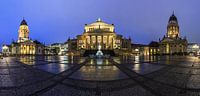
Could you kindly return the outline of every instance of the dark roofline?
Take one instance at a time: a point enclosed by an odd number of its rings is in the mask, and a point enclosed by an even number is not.
[[[156,41],[151,41],[149,44],[150,47],[159,47],[159,43]]]
[[[28,25],[25,19],[23,17],[23,19],[20,24],[21,25]]]
[[[132,48],[133,46],[138,47],[145,47],[149,45],[141,44],[131,44]]]

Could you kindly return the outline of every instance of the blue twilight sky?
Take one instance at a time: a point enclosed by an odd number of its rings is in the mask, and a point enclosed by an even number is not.
[[[134,43],[142,43],[146,44],[153,40],[157,40],[165,35],[167,23],[170,16],[174,10],[179,22],[181,34],[181,36],[186,36],[190,42],[200,42],[199,33],[200,29],[199,25],[200,21],[200,0],[0,0],[0,47],[3,44],[9,44],[13,39],[17,40],[19,25],[24,16],[28,23],[30,31],[30,36],[32,39],[36,39],[47,44],[58,42],[65,42],[69,37],[74,38],[79,34],[83,33],[84,24],[94,22],[98,17],[102,18],[104,22],[110,23],[114,23],[115,25],[116,32],[123,35],[125,37],[131,37]]]

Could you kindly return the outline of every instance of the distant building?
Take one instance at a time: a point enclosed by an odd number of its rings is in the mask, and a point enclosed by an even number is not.
[[[45,47],[45,55],[66,55],[68,51],[68,43],[67,42],[65,43],[55,43]]]
[[[71,51],[69,52],[73,51],[77,51],[78,47],[77,44],[77,42],[78,44],[77,39],[71,39],[69,38],[66,43],[67,45],[68,43],[68,51]]]
[[[131,39],[129,38],[130,39],[124,38],[122,38],[121,41],[121,49],[126,50],[130,50],[131,48]]]
[[[93,51],[95,52],[97,50],[98,46],[102,46],[101,47],[105,54],[106,53],[110,50],[110,51],[124,49],[129,49],[130,51],[131,45],[131,41],[128,39],[123,38],[122,35],[120,35],[116,34],[114,24],[108,24],[104,22],[100,19],[99,18],[96,22],[89,24],[85,24],[84,33],[82,35],[78,35],[77,38],[77,49],[79,50],[83,50],[88,51],[88,49],[91,53]]]
[[[149,55],[149,46],[148,45],[140,44],[131,44],[131,51],[132,49],[131,53],[137,55]]]
[[[160,54],[172,54],[170,55],[177,54],[183,54],[187,53],[187,39],[185,38],[181,38],[180,35],[179,26],[177,18],[174,14],[173,12],[172,16],[170,16],[168,23],[166,36],[163,37],[162,40],[160,40],[159,44]]]
[[[159,43],[155,41],[150,42],[148,45],[140,44],[132,44],[131,47],[132,50],[131,53],[137,55],[159,55],[160,54],[159,47]]]
[[[8,46],[10,50],[11,54],[10,52],[10,55],[40,55],[44,54],[44,45],[38,41],[36,40],[34,41],[29,38],[29,30],[27,22],[23,19],[20,25],[18,32],[18,38],[17,42],[12,42],[12,44]],[[5,46],[4,45],[2,49],[4,49],[7,47]],[[4,52],[6,51],[4,51],[3,54],[5,54]]]
[[[62,55],[66,55],[69,50],[69,47],[67,42],[66,42],[62,44],[60,50],[59,54]]]
[[[187,49],[188,54],[191,55],[200,55],[200,45],[196,43],[189,43]]]
[[[52,44],[48,46],[45,47],[45,55],[58,55],[60,53],[61,45],[63,44],[59,43],[56,43]]]
[[[149,55],[159,55],[160,54],[159,43],[160,42],[153,41],[151,42],[150,42],[148,46],[149,48]]]
[[[6,45],[4,44],[2,48],[2,55],[7,56],[11,54],[11,46],[10,45]]]

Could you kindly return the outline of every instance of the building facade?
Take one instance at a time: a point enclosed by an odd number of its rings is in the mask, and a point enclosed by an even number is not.
[[[131,53],[135,55],[140,55],[144,56],[149,55],[159,55],[160,54],[159,43],[155,41],[150,42],[148,45],[140,44],[132,44],[132,49]]]
[[[167,32],[162,39],[163,40],[159,40],[159,44],[160,54],[172,54],[170,55],[177,54],[186,54],[187,52],[187,40],[186,38],[182,38],[180,37],[180,33],[179,26],[177,18],[174,14],[174,13],[170,16],[167,27]]]
[[[18,32],[18,41],[16,42],[22,43],[20,42],[25,42],[29,40],[29,28],[27,22],[26,23],[25,19],[23,19],[20,25]]]
[[[3,56],[7,56],[11,54],[11,46],[10,45],[6,45],[4,44],[2,48],[2,54]]]
[[[68,48],[68,43],[66,42],[64,43],[55,43],[45,47],[45,55],[67,55],[68,51],[69,51]]]
[[[11,55],[40,55],[44,54],[44,48],[45,46],[41,43],[39,41],[35,40],[34,41],[29,38],[29,28],[27,22],[25,20],[24,18],[20,24],[20,26],[18,32],[18,39],[15,43],[14,40],[10,46],[9,44],[10,54]],[[3,47],[5,47],[4,45]]]
[[[135,55],[149,55],[149,49],[148,45],[140,44],[131,44],[131,53]]]
[[[96,22],[89,24],[85,24],[85,26],[84,31],[82,35],[78,35],[77,38],[77,49],[80,50],[98,50],[98,46],[101,46],[101,49],[104,50],[119,50],[123,48],[123,49],[127,48],[131,49],[131,40],[129,39],[123,38],[122,35],[120,35],[116,34],[114,24],[110,24],[103,22],[100,18],[96,20]]]
[[[187,49],[187,53],[190,55],[200,55],[200,45],[196,43],[189,43]]]
[[[100,45],[102,49],[102,50],[106,50],[121,49],[122,47],[122,35],[118,35],[116,34],[114,24],[108,24],[104,22],[100,19],[97,20],[97,21],[91,24],[85,24],[84,33],[82,35],[78,35],[77,37],[78,43],[77,41],[78,47],[77,45],[78,49],[95,50],[97,50],[98,46]]]
[[[149,48],[149,55],[159,55],[160,54],[159,43],[155,41],[151,41],[153,42],[150,42],[148,46]]]

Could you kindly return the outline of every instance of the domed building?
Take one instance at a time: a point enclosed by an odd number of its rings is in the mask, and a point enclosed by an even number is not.
[[[44,54],[44,45],[38,41],[36,40],[34,40],[34,41],[29,38],[29,28],[27,23],[25,19],[23,19],[20,24],[20,26],[18,32],[18,40],[15,42],[14,40],[10,46],[11,52],[10,52],[11,54],[9,55],[40,55]]]
[[[25,19],[23,19],[20,25],[20,27],[18,31],[18,42],[24,42],[29,40],[29,30],[28,25]]]
[[[188,43],[186,38],[182,38],[180,37],[180,33],[178,21],[177,17],[174,15],[174,11],[173,14],[170,16],[167,27],[167,32],[159,43],[160,47],[159,45],[160,53],[163,54],[171,54],[169,55],[178,54],[183,54],[187,53],[187,43]]]
[[[104,52],[107,51],[111,51],[109,52],[116,50],[126,49],[130,49],[131,47],[131,39],[122,38],[124,37],[121,35],[116,34],[114,24],[110,24],[103,22],[99,17],[96,21],[96,22],[89,24],[85,24],[85,26],[84,31],[82,35],[78,35],[77,38],[77,46],[78,50],[92,51],[96,52],[94,51],[98,50],[98,46],[101,46],[101,48]]]

